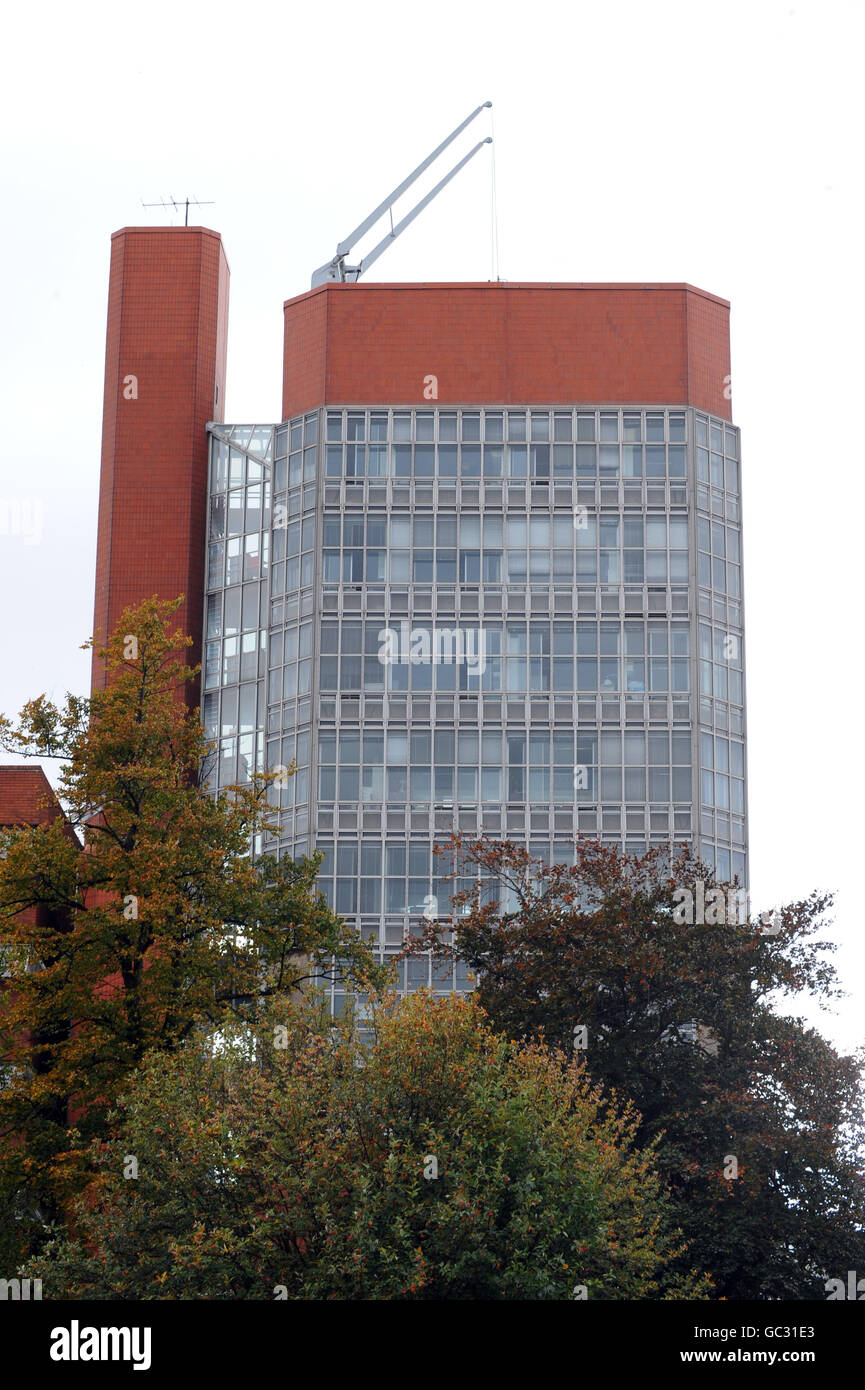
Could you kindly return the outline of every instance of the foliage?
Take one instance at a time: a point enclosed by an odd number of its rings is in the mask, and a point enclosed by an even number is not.
[[[177,604],[152,600],[125,612],[106,649],[107,685],[88,700],[70,696],[60,709],[41,696],[26,705],[17,728],[0,721],[2,743],[16,752],[64,759],[58,792],[65,814],[47,823],[0,831],[0,940],[7,977],[0,1019],[0,1053],[7,1061],[9,1084],[0,1091],[0,1193],[15,1251],[30,1244],[43,1221],[55,1217],[87,1175],[81,1144],[105,1131],[107,1113],[126,1078],[149,1050],[176,1048],[200,1021],[255,1016],[270,995],[289,995],[314,973],[316,962],[339,958],[352,980],[378,978],[369,952],[314,889],[320,856],[291,860],[249,855],[254,837],[264,845],[269,827],[268,778],[259,777],[216,798],[207,793],[198,774],[209,753],[197,711],[184,700],[197,675],[177,658],[190,639],[170,629]],[[74,1143],[68,1131],[71,1110],[79,1138]]]
[[[586,1028],[584,1056],[592,1078],[631,1100],[642,1116],[636,1135],[639,1145],[658,1140],[657,1160],[675,1200],[677,1221],[688,1239],[688,1259],[711,1274],[719,1295],[730,1298],[824,1298],[824,1280],[865,1265],[865,1190],[861,1058],[842,1056],[800,1019],[781,1015],[774,1005],[783,994],[808,993],[824,1001],[839,994],[833,969],[824,956],[835,947],[817,939],[830,900],[817,895],[781,909],[770,923],[742,920],[727,908],[719,922],[676,922],[674,893],[704,880],[706,901],[716,884],[711,872],[684,851],[671,865],[659,852],[635,859],[609,846],[580,841],[576,866],[546,865],[512,844],[456,837],[452,849],[455,871],[466,886],[456,894],[453,924],[435,925],[413,946],[463,957],[477,974],[480,999],[493,1024],[514,1038],[542,1037],[552,1046],[571,1050]]]
[[[76,1207],[77,1237],[58,1239],[29,1271],[44,1281],[46,1296],[79,1298],[414,1299],[566,1299],[582,1284],[589,1298],[707,1297],[707,1282],[694,1274],[670,1279],[666,1268],[680,1253],[651,1157],[632,1147],[636,1116],[604,1101],[577,1061],[556,1056],[540,1045],[515,1046],[490,1031],[476,1001],[455,996],[434,999],[419,991],[400,1003],[390,996],[374,1002],[363,1031],[347,1017],[332,1024],[313,996],[272,1013],[273,1031],[224,1031],[217,1046],[200,1032],[179,1052],[147,1057],[120,1103],[117,1130],[98,1155],[99,1180]],[[138,1160],[137,1178],[123,1178],[131,1156]]]

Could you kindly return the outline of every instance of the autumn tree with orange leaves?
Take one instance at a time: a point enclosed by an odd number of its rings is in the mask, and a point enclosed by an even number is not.
[[[197,712],[182,697],[197,674],[180,659],[190,640],[171,626],[178,604],[150,600],[125,613],[107,645],[107,685],[88,700],[69,696],[61,709],[40,696],[26,706],[17,725],[0,720],[0,742],[12,752],[62,760],[58,796],[65,815],[44,824],[0,831],[0,942],[6,985],[0,1010],[0,1052],[6,1077],[0,1093],[0,1205],[9,1261],[33,1246],[88,1176],[87,1141],[106,1132],[108,1112],[128,1075],[152,1049],[171,1051],[200,1026],[241,1015],[252,1020],[271,996],[290,996],[323,963],[336,956],[356,984],[376,975],[372,956],[314,889],[319,858],[250,857],[252,837],[269,835],[268,778],[259,778],[214,798],[201,783],[209,751]]]
[[[416,993],[401,1002],[390,996],[373,1002],[358,1028],[349,1016],[334,1021],[314,997],[272,1011],[268,1027],[226,1030],[216,1051],[199,1036],[171,1055],[152,1054],[131,1080],[117,1111],[117,1132],[97,1160],[98,1181],[77,1208],[77,1234],[54,1242],[29,1269],[55,1298],[274,1300],[593,1300],[707,1298],[709,1285],[698,1273],[670,1271],[684,1256],[651,1154],[633,1147],[635,1115],[600,1096],[573,1055],[557,1056],[538,1045],[516,1046],[492,1032],[475,1000]],[[130,1155],[137,1161],[135,1181],[123,1177]]]

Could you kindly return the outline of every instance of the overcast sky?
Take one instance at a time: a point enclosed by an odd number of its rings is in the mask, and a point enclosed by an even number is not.
[[[798,898],[815,888],[836,891],[837,962],[852,998],[820,1027],[845,1048],[865,1041],[865,956],[860,901],[861,805],[861,659],[844,656],[849,645],[861,647],[863,410],[863,0],[552,4],[330,4],[280,10],[273,4],[87,4],[20,6],[5,19],[2,106],[2,441],[0,445],[0,586],[4,635],[0,709],[11,714],[32,694],[87,690],[90,663],[79,647],[91,631],[110,234],[119,227],[176,220],[140,203],[189,195],[214,201],[189,220],[221,231],[232,270],[226,420],[272,422],[280,417],[283,300],[308,288],[310,274],[361,219],[476,105],[493,101],[500,277],[525,281],[687,281],[732,301],[733,419],[742,427],[752,890],[758,908]],[[493,278],[490,149],[486,148],[378,262],[369,280],[484,280]],[[490,129],[486,112],[452,149],[455,158]]]

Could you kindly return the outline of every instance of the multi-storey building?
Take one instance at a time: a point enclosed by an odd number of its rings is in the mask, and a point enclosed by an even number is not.
[[[297,772],[272,788],[280,823],[279,854],[325,849],[321,883],[333,904],[386,953],[400,949],[406,928],[434,899],[445,913],[449,891],[432,850],[456,829],[519,841],[546,859],[570,861],[578,834],[613,841],[634,852],[689,841],[725,877],[747,881],[740,445],[730,414],[729,305],[688,285],[324,283],[285,304],[284,392],[280,424],[222,424],[229,272],[218,235],[199,228],[125,229],[113,237],[97,578],[96,635],[115,624],[124,605],[152,594],[187,596],[182,618],[203,664],[202,717],[216,748],[214,786],[294,763]],[[466,987],[465,978],[435,970],[434,988]],[[410,962],[406,987],[427,981],[427,962]]]
[[[519,841],[547,860],[571,862],[578,834],[614,841],[630,851],[693,842],[722,878],[746,879],[745,771],[739,438],[729,418],[728,305],[687,286],[325,285],[286,304],[285,420],[279,425],[210,426],[210,504],[203,715],[208,734],[219,744],[218,784],[295,762],[297,773],[274,791],[281,822],[281,853],[326,850],[321,882],[332,903],[385,952],[400,950],[406,926],[433,902],[444,913],[449,891],[433,849],[455,829]],[[415,960],[404,983],[459,988],[466,980]]]

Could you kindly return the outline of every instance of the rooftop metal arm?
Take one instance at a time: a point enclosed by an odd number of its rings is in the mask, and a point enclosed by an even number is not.
[[[311,288],[332,281],[355,281],[383,252],[390,244],[484,145],[492,142],[490,136],[481,141],[397,224],[356,267],[345,265],[345,257],[352,248],[393,204],[484,109],[491,107],[492,102],[486,102],[477,108],[340,244],[333,259],[313,272]]]

